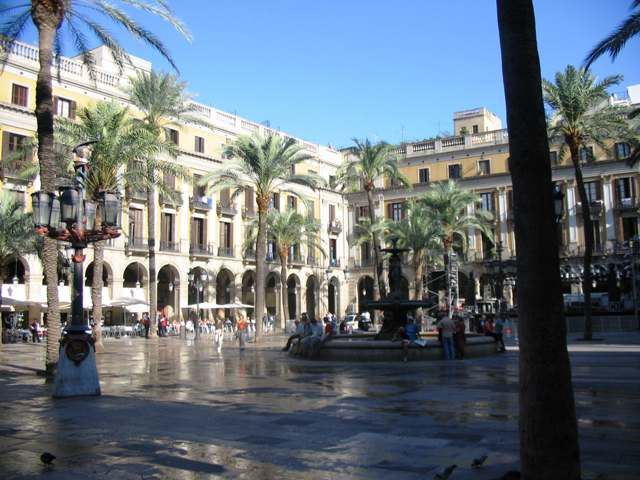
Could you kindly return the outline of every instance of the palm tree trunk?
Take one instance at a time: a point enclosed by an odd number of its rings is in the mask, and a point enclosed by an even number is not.
[[[51,65],[53,58],[52,48],[57,28],[59,27],[62,17],[56,17],[57,11],[52,15],[51,9],[56,7],[37,2],[32,8],[32,16],[39,33],[39,60],[40,66],[36,86],[36,112],[41,190],[49,192],[55,191],[55,165],[53,149],[54,133]],[[58,295],[57,261],[58,255],[57,242],[50,238],[44,238],[43,261],[47,285],[47,301],[48,305],[47,320],[46,372],[49,377],[54,374],[58,362],[60,331],[60,319]]]
[[[148,280],[148,297],[150,306],[149,309],[150,320],[149,337],[155,336],[157,327],[157,277],[156,268],[155,245],[156,208],[155,197],[155,188],[150,185],[147,189],[147,200],[148,216],[147,216],[149,271]],[[155,173],[152,167],[149,165],[149,180],[153,179]]]
[[[268,206],[269,200],[268,196],[256,196],[256,200],[258,212],[258,229],[256,245],[256,265],[255,298],[256,341],[262,336],[263,322],[263,318],[265,311],[265,292],[266,262],[267,221]]]
[[[102,299],[103,277],[104,255],[104,241],[94,242],[94,251],[93,274],[91,290],[92,308],[93,322],[94,320],[93,331],[95,341],[96,353],[103,351],[101,322],[102,318]],[[96,229],[100,229],[100,222],[97,222]]]
[[[378,300],[382,297],[386,296],[386,290],[383,275],[383,265],[380,256],[380,243],[377,234],[373,233],[372,238],[373,245],[374,273],[375,278],[373,296],[374,300]],[[371,189],[367,189],[368,210],[371,226],[375,223],[376,219],[374,210],[373,193]]]
[[[529,480],[557,479],[580,480],[580,467],[577,426],[570,365],[566,342],[566,326],[563,313],[556,229],[552,196],[549,152],[532,0],[498,0],[497,4],[511,161],[514,209],[518,213],[514,223],[517,257],[517,268],[520,348],[519,375],[519,403],[520,460],[522,477]]]
[[[286,328],[286,321],[288,318],[288,296],[287,277],[288,273],[287,269],[288,255],[288,249],[279,249],[278,253],[280,258],[281,264],[281,276],[280,280],[281,284],[281,311],[280,328],[284,331]]]
[[[443,255],[444,268],[446,287],[446,300],[447,310],[448,314],[451,314],[451,289],[450,266],[449,262],[450,260],[450,253],[452,242],[452,240],[445,238],[443,241],[444,252]]]
[[[423,267],[423,257],[422,252],[414,252],[413,257],[415,283],[414,284],[414,300],[422,300],[422,293],[423,289],[422,285]]]
[[[587,195],[579,158],[579,147],[577,142],[571,142],[569,146],[572,162],[574,167],[576,182],[582,213],[584,242],[585,248],[583,259],[583,266],[584,270],[583,279],[584,311],[584,340],[592,340],[592,308],[591,304],[592,274],[591,269],[594,239],[593,236],[593,224],[590,212],[590,203]]]

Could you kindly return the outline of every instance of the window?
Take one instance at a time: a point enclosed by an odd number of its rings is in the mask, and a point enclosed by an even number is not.
[[[195,174],[193,181],[193,196],[199,200],[207,196],[207,189],[206,185],[202,185],[201,183],[203,176]],[[207,200],[202,200],[205,201]]]
[[[553,166],[558,165],[558,152],[556,151],[551,151],[549,152],[550,164]]]
[[[390,204],[389,205],[389,218],[390,218],[394,221],[401,221],[403,217],[403,204],[401,203],[392,203]]]
[[[368,218],[369,216],[369,210],[368,206],[359,206],[358,209],[358,218],[356,219],[358,222],[363,218]]]
[[[246,188],[245,186],[245,200],[244,202],[245,210],[250,213],[254,213],[255,211],[255,206],[254,191],[252,187],[247,186]]]
[[[228,222],[220,222],[220,246],[228,251],[232,248],[232,223]]]
[[[579,150],[579,160],[582,162],[586,162],[591,161],[594,159],[593,152],[593,147],[589,146],[590,147],[581,147]]]
[[[207,244],[206,237],[206,219],[202,218],[195,217],[191,219],[191,245],[203,248]]]
[[[330,188],[334,188],[336,185],[336,176],[332,175],[330,175],[329,178],[329,186]]]
[[[175,225],[174,224],[174,215],[169,213],[163,213],[161,219],[161,242],[173,242]]]
[[[291,175],[295,175],[296,173],[296,166],[295,164],[291,164],[290,169],[290,171]]]
[[[288,196],[287,201],[287,205],[289,210],[297,211],[297,198],[293,196]]]
[[[200,153],[204,153],[205,149],[205,140],[203,137],[195,136],[195,152]]]
[[[165,128],[165,135],[167,140],[176,145],[179,145],[179,133],[177,130],[169,128]]]
[[[592,182],[585,182],[585,188],[587,196],[588,199],[590,203],[594,202],[600,199],[598,184],[599,183],[594,181]]]
[[[16,84],[12,84],[12,97],[11,103],[15,105],[26,107],[28,106],[28,87]]]
[[[76,102],[68,99],[57,97],[53,97],[53,106],[55,115],[62,117],[71,119],[75,119]]]
[[[460,179],[461,177],[461,165],[459,164],[452,164],[448,166],[448,169],[449,179]]]
[[[273,193],[270,201],[269,208],[279,210],[280,208],[279,200],[280,198],[279,193]]]
[[[313,201],[308,200],[307,203],[307,216],[315,218],[315,202]]]
[[[472,128],[472,132],[475,134],[479,133],[479,129],[478,125],[473,125]]]
[[[637,236],[638,232],[638,224],[637,219],[634,215],[634,217],[622,217],[621,222],[622,220],[622,228],[623,240],[626,241],[633,240]]]
[[[490,175],[491,173],[490,164],[490,160],[480,160],[478,163],[478,174],[482,176],[483,175]]]
[[[329,207],[329,221],[330,223],[334,222],[334,221],[336,217],[336,209],[335,205],[330,204]]]
[[[22,150],[25,144],[26,138],[25,136],[8,132],[2,132],[2,154],[4,158],[4,165],[0,165],[0,170],[4,170],[5,174],[12,173],[18,173],[22,168],[27,157],[27,149]]]
[[[495,209],[494,206],[494,196],[493,192],[485,192],[480,194],[480,208],[490,212],[493,213]]]
[[[421,184],[425,184],[429,183],[429,170],[428,168],[424,168],[419,170],[419,183]]]
[[[266,258],[267,256],[267,261],[273,261],[275,257],[275,242],[272,240],[267,240],[267,251]]]
[[[141,209],[137,209],[131,208],[129,211],[129,235],[130,239],[142,239],[143,235],[143,212]]]
[[[175,189],[175,177],[173,174],[169,173],[164,173],[163,177],[164,183],[166,187],[171,189]]]
[[[231,205],[231,197],[230,188],[224,188],[220,190],[220,205],[224,207],[230,207]]]
[[[22,147],[26,137],[22,135],[12,133],[8,133],[8,152],[16,152]]]
[[[615,180],[615,187],[616,191],[617,199],[621,202],[626,199],[633,199],[635,196],[635,184],[632,178],[628,177],[624,178],[620,178]],[[631,201],[627,203],[632,203]]]
[[[330,264],[334,267],[337,263],[337,240],[335,239],[330,239],[329,242],[329,250]]]
[[[371,257],[371,247],[369,242],[365,242],[361,244],[360,249],[361,260],[364,262],[368,261]]]
[[[631,148],[629,144],[625,142],[615,143],[615,151],[616,159],[620,160],[625,159],[629,157],[631,152]]]

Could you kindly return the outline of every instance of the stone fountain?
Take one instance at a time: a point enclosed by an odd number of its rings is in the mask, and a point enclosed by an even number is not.
[[[377,339],[390,339],[397,332],[399,328],[405,325],[407,320],[407,313],[420,308],[433,306],[430,302],[419,300],[410,300],[406,298],[401,290],[402,272],[401,261],[401,254],[409,251],[409,249],[402,249],[397,247],[397,238],[392,239],[392,247],[379,250],[382,252],[390,254],[389,261],[389,271],[388,276],[390,293],[378,301],[370,301],[363,306],[383,311],[383,323],[380,331],[377,336]]]

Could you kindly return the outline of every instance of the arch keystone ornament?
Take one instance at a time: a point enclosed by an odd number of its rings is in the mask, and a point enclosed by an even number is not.
[[[34,226],[36,233],[70,243],[72,248],[73,276],[72,311],[71,322],[64,328],[60,341],[60,355],[54,381],[53,398],[59,398],[77,396],[96,396],[101,394],[95,355],[95,343],[88,322],[84,320],[83,309],[83,264],[85,257],[83,250],[92,242],[116,238],[120,235],[121,209],[121,201],[116,193],[102,192],[96,204],[86,199],[84,183],[89,168],[86,147],[96,141],[90,141],[73,148],[76,179],[74,187],[63,187],[58,196],[54,193],[39,191],[32,194]],[[95,219],[99,212],[102,227],[98,231],[95,227]]]

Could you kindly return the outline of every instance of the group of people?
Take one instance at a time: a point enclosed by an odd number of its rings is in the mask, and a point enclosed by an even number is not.
[[[324,343],[337,333],[337,320],[334,314],[327,314],[321,322],[314,318],[309,318],[306,312],[301,315],[301,320],[295,319],[294,321],[295,329],[293,334],[289,337],[285,346],[282,350],[286,352],[290,350],[295,355],[309,357],[315,357]]]

